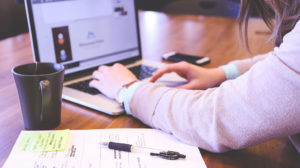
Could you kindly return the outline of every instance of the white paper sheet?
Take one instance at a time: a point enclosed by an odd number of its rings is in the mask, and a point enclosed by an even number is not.
[[[207,168],[197,147],[187,145],[180,142],[170,135],[154,129],[102,129],[100,130],[71,130],[69,136],[66,148],[64,151],[54,152],[24,152],[17,150],[17,148],[25,131],[22,131],[18,138],[10,155],[3,167],[4,168],[14,168],[18,167],[27,168],[157,168],[161,167],[166,168]],[[176,151],[186,155],[186,159],[172,160],[167,160],[157,157],[151,156],[146,152],[123,152],[109,149],[101,144],[108,141],[127,143],[141,147]]]

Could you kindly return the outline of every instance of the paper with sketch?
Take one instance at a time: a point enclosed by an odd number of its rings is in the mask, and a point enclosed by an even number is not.
[[[56,136],[60,139],[68,138],[64,151],[43,151],[19,150],[20,144],[24,143],[23,138],[32,132],[37,133],[36,131],[22,131],[17,140],[9,157],[3,167],[4,168],[14,168],[18,167],[27,168],[157,168],[161,167],[166,168],[182,168],[184,167],[189,168],[198,167],[196,168],[206,167],[198,148],[181,143],[172,136],[157,130],[151,129],[103,129],[99,130],[71,130]],[[186,155],[186,159],[172,160],[166,160],[158,157],[152,156],[145,152],[126,152],[111,150],[101,144],[108,141],[127,143],[141,147],[176,151]],[[57,131],[38,131],[40,133],[55,132]],[[46,141],[53,142],[50,139]]]

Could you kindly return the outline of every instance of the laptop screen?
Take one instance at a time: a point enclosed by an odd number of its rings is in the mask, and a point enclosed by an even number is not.
[[[30,27],[34,53],[36,61],[45,62],[55,62],[63,64],[66,69],[65,73],[68,74],[110,63],[130,58],[136,57],[141,55],[140,50],[138,33],[137,18],[134,0],[27,0],[26,6]]]

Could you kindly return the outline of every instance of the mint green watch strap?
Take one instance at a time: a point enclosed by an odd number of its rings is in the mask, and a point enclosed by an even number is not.
[[[240,76],[239,70],[238,69],[236,65],[232,63],[230,64],[229,64],[219,67],[222,68],[224,71],[226,76],[226,80],[229,80],[237,78],[239,76]]]
[[[136,82],[128,87],[128,88],[125,94],[124,101],[124,108],[127,113],[128,114],[132,115],[131,111],[130,110],[130,102],[133,95],[135,91],[142,83],[141,81],[138,81]]]

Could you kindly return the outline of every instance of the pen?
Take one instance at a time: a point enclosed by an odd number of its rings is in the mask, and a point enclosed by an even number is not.
[[[134,145],[124,143],[110,142],[105,142],[101,144],[105,146],[106,146],[110,149],[122,151],[131,152],[138,151],[137,148],[143,148],[145,147],[132,146]],[[182,154],[178,153],[180,152],[170,151],[161,151],[156,153],[154,152],[150,152],[151,157],[152,156],[156,156],[160,157],[164,159],[171,160],[184,159],[186,158],[186,155]]]

